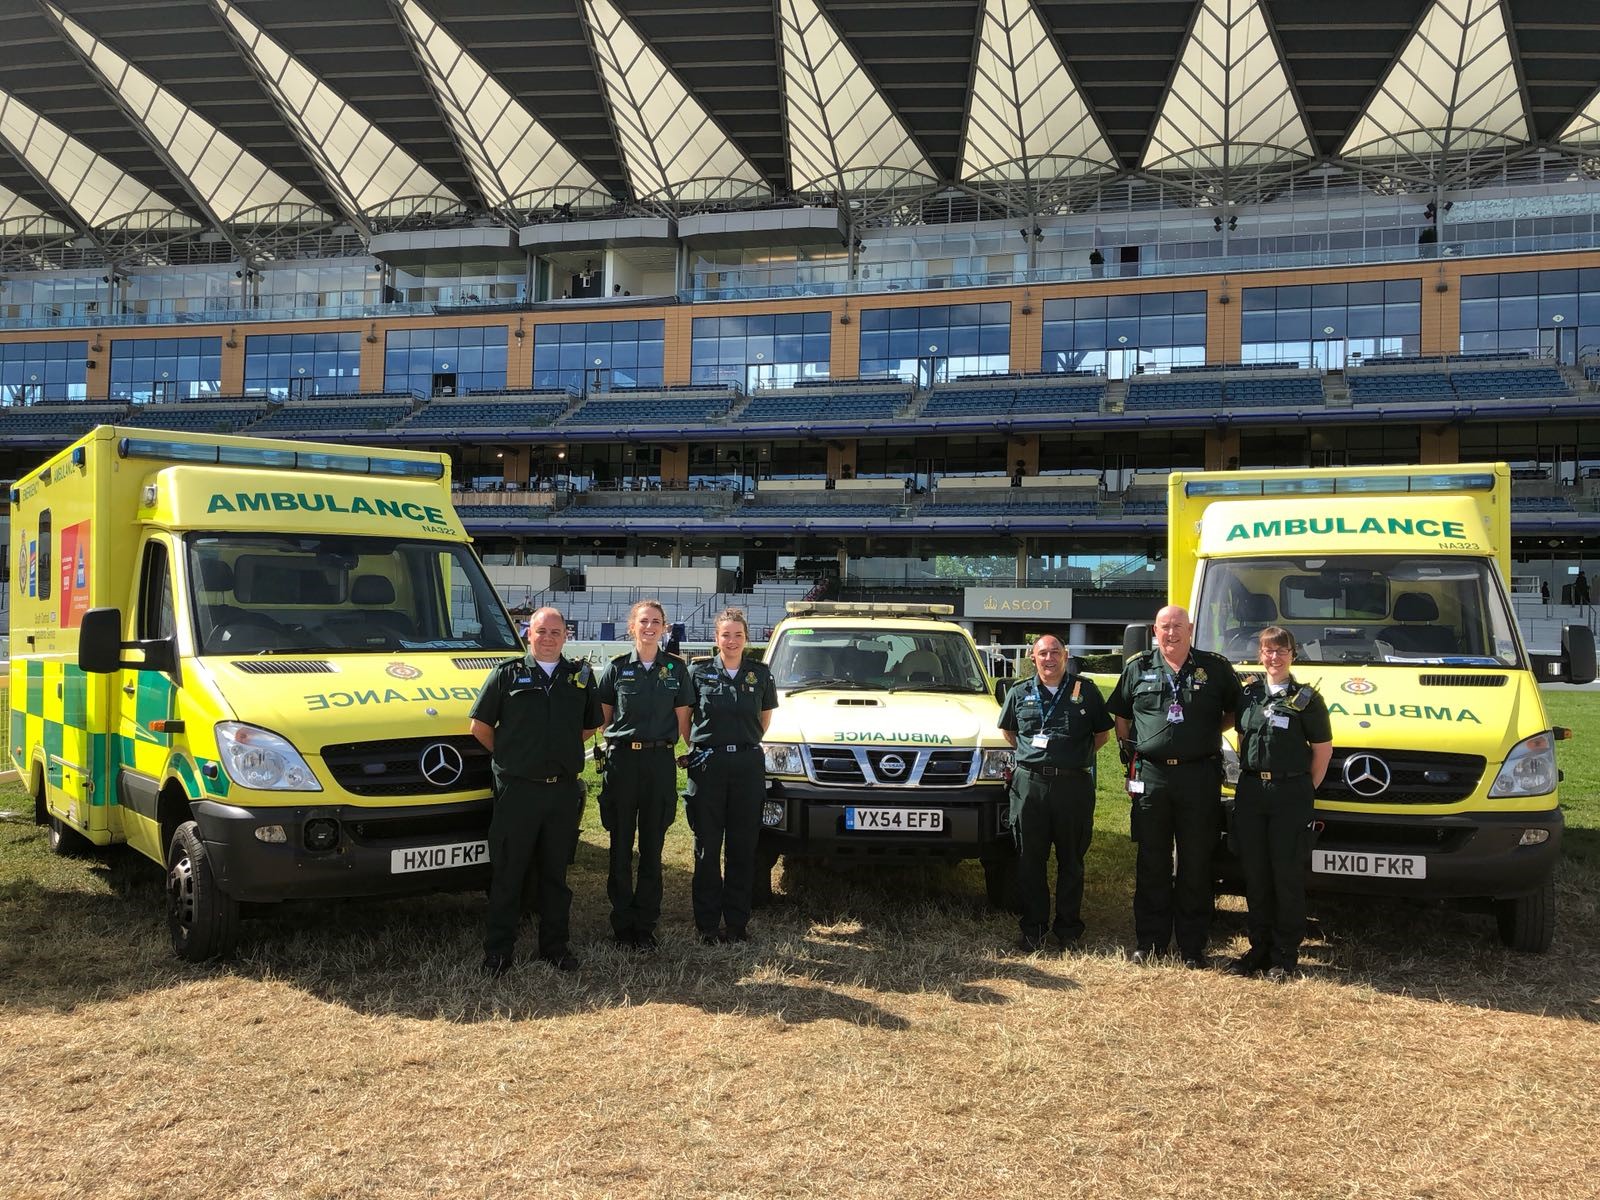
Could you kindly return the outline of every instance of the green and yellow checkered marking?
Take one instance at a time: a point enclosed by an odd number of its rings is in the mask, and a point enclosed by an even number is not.
[[[12,662],[9,746],[12,760],[27,781],[35,760],[42,760],[48,785],[71,799],[97,808],[115,801],[109,785],[109,746],[106,731],[92,729],[88,701],[91,681],[77,666],[62,659],[30,659]]]

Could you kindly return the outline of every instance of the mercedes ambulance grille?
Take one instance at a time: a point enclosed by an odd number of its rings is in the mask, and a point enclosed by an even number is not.
[[[867,748],[829,745],[803,747],[809,778],[817,784],[835,786],[929,787],[967,787],[975,777],[977,756],[974,750],[930,750],[911,747]]]
[[[426,795],[488,790],[491,785],[491,755],[470,735],[412,738],[323,746],[321,756],[338,784],[352,794],[364,796]],[[440,745],[453,749],[463,763],[458,777],[441,787],[428,777],[443,778],[435,767]],[[452,765],[455,757],[447,755]]]
[[[1447,804],[1464,800],[1477,789],[1487,762],[1484,756],[1396,749],[1367,749],[1336,746],[1322,787],[1317,794],[1319,798],[1331,801],[1378,804]],[[1381,779],[1386,769],[1389,781],[1380,793],[1365,794],[1346,779],[1345,765],[1352,758],[1376,759],[1382,769],[1376,769],[1369,763],[1363,763],[1351,774],[1371,791],[1371,779]]]
[[[315,660],[255,660],[233,661],[230,665],[244,673],[256,675],[277,675],[337,673],[330,662]]]

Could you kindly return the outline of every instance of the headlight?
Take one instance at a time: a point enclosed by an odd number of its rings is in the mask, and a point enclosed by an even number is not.
[[[1553,742],[1548,732],[1541,732],[1518,743],[1509,753],[1489,793],[1491,798],[1545,795],[1554,792],[1558,777]]]
[[[1229,786],[1236,787],[1241,776],[1241,766],[1238,754],[1233,746],[1224,741],[1222,745],[1222,752],[1225,780]]]
[[[982,753],[979,774],[981,780],[1003,780],[1014,765],[1014,752],[1008,749],[984,749]]]
[[[306,762],[287,739],[275,733],[252,726],[233,722],[219,722],[214,728],[223,766],[230,780],[240,786],[258,790],[321,791],[321,787]]]
[[[767,773],[775,775],[804,775],[804,769],[799,745],[763,743],[764,768]]]

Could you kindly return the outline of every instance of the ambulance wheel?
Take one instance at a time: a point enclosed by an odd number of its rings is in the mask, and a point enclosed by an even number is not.
[[[1502,943],[1513,950],[1526,953],[1545,953],[1552,945],[1555,923],[1555,889],[1553,880],[1548,880],[1536,891],[1521,897],[1494,901],[1494,910]]]
[[[179,825],[172,838],[167,857],[167,905],[169,930],[175,955],[187,961],[198,962],[231,954],[237,939],[240,916],[238,903],[221,890],[216,881],[206,846],[194,821]]]
[[[49,816],[48,821],[47,841],[50,852],[55,855],[65,857],[75,857],[88,853],[92,848],[92,843],[76,830],[62,821],[59,817]]]
[[[1015,854],[1005,854],[981,859],[984,874],[988,904],[995,910],[1014,913],[1019,911],[1018,885],[1018,860]]]

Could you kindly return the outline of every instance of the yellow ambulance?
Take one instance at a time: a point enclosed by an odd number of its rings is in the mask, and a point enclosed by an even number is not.
[[[1012,750],[997,726],[1001,709],[971,634],[950,619],[950,605],[793,601],[771,636],[766,655],[781,700],[763,742],[767,780],[755,887],[758,898],[770,896],[772,868],[781,854],[857,865],[979,859],[991,903],[1001,908],[1012,904],[1017,856],[1009,822],[1006,780],[1012,764]]]
[[[390,894],[481,884],[487,875],[490,762],[468,731],[467,712],[488,669],[521,650],[513,625],[473,552],[450,503],[449,461],[436,454],[102,426],[11,487],[11,755],[58,852],[123,841],[166,868],[169,928],[176,954],[197,961],[232,950],[242,903]]]
[[[1169,568],[1171,601],[1190,608],[1197,646],[1227,655],[1244,672],[1258,668],[1257,635],[1267,624],[1286,627],[1299,643],[1294,677],[1317,687],[1330,708],[1334,742],[1331,766],[1315,801],[1319,836],[1310,865],[1311,886],[1326,890],[1477,902],[1493,908],[1503,942],[1526,952],[1548,949],[1555,923],[1553,877],[1563,830],[1554,742],[1568,732],[1552,728],[1540,699],[1539,680],[1587,683],[1595,676],[1594,640],[1587,626],[1567,627],[1560,655],[1537,662],[1522,642],[1509,599],[1511,487],[1506,464],[1175,473],[1169,479]],[[1226,749],[1229,778],[1237,778],[1237,757]]]

